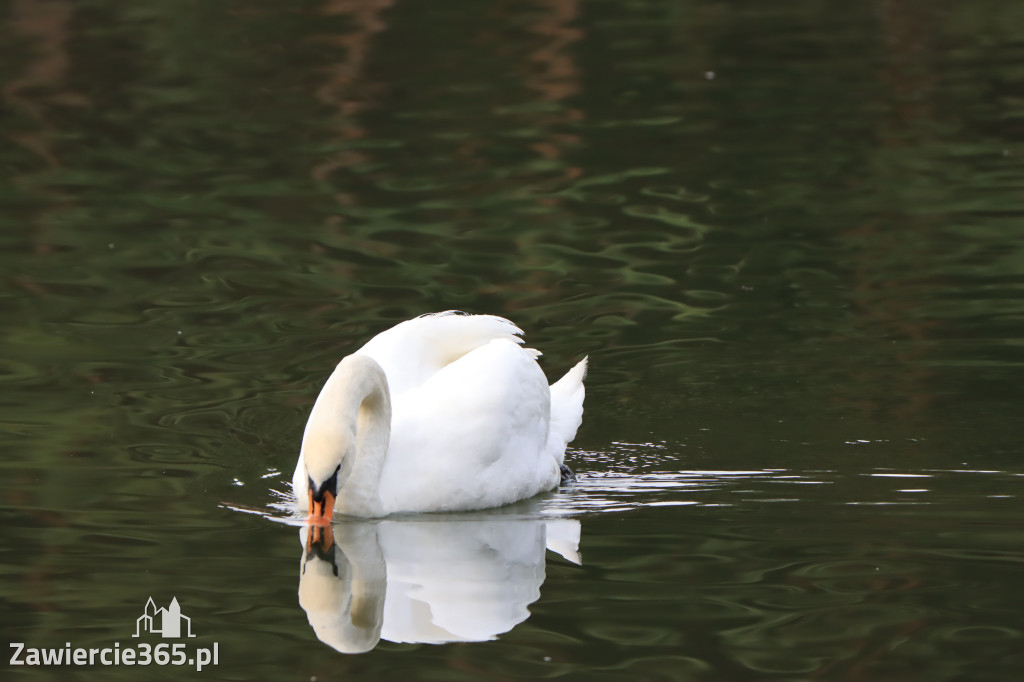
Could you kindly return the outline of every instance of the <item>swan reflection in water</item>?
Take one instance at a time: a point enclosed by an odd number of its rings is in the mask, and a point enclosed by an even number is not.
[[[318,639],[342,653],[361,653],[373,649],[379,641],[430,643],[485,641],[507,632],[529,616],[528,606],[539,598],[545,575],[546,548],[579,565],[580,522],[573,519],[545,519],[475,514],[471,516],[442,516],[423,520],[343,521],[324,528],[305,526],[299,532],[303,547],[298,594],[299,601]]]

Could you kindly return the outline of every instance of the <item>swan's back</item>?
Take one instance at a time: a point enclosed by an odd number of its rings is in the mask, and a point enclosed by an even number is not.
[[[357,352],[371,357],[382,367],[387,377],[392,397],[422,385],[432,376],[448,365],[495,339],[504,339],[522,345],[522,330],[508,320],[497,316],[461,314],[457,310],[424,315],[401,323],[375,336]]]

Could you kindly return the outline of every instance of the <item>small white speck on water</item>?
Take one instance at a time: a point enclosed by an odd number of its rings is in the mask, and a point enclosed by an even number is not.
[[[108,249],[113,249],[115,248],[115,244],[112,242],[110,243],[108,243]]]
[[[715,72],[711,71],[706,71],[704,74],[705,79],[708,80],[714,80],[716,75]]]

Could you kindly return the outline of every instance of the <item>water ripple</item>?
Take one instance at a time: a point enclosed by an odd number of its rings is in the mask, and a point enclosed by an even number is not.
[[[561,513],[626,512],[647,507],[687,506],[704,507],[749,507],[770,504],[884,505],[901,508],[932,505],[944,505],[957,496],[960,477],[978,473],[970,470],[901,472],[889,470],[863,472],[831,470],[791,470],[787,469],[643,471],[664,466],[666,444],[616,444],[612,450],[597,452],[571,451],[569,461],[604,465],[601,471],[577,471],[577,481],[548,500],[550,509]],[[982,498],[990,505],[1011,504],[1017,497],[1013,472],[990,472],[987,487],[1005,490],[1003,495],[988,493]],[[904,488],[900,481],[907,478],[930,480],[928,487]]]

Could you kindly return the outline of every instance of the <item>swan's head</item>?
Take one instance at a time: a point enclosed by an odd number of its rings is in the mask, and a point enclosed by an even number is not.
[[[299,466],[293,480],[296,495],[304,500],[308,497],[309,522],[322,526],[330,523],[339,492],[343,490],[346,497],[371,495],[375,492],[380,469],[389,444],[391,409],[386,376],[380,366],[371,358],[356,354],[343,359],[326,382],[312,410],[304,433]]]
[[[318,525],[328,525],[331,521],[339,488],[339,480],[343,484],[350,467],[344,466],[351,463],[354,457],[355,443],[355,435],[343,427],[307,433],[303,443],[303,458],[305,463],[308,504],[308,522]]]

